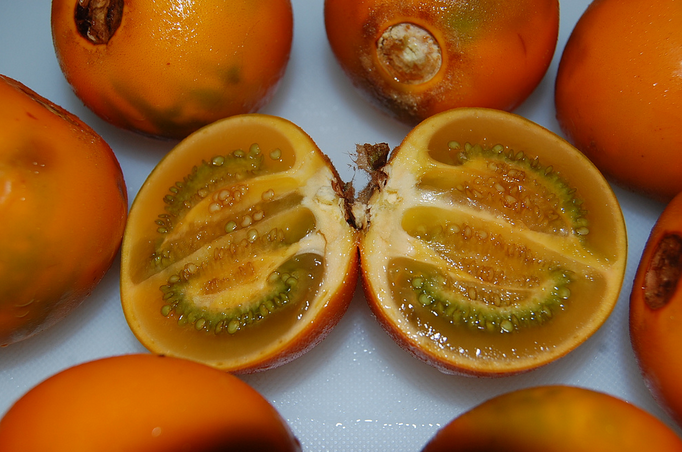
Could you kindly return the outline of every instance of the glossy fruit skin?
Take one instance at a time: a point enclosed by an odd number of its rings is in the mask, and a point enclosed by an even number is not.
[[[682,372],[682,357],[679,352],[682,345],[682,332],[679,326],[679,320],[682,316],[682,286],[679,282],[682,263],[682,195],[677,195],[665,208],[652,230],[643,253],[636,273],[630,298],[630,335],[632,346],[646,382],[656,399],[682,427],[682,390],[679,383]]]
[[[121,283],[122,306],[129,326],[141,343],[153,353],[196,360],[233,373],[251,373],[278,367],[301,356],[323,340],[346,312],[354,293],[358,276],[357,232],[348,222],[345,201],[336,191],[341,184],[338,174],[329,160],[306,133],[288,120],[265,114],[248,114],[226,118],[203,128],[183,140],[163,158],[146,180],[133,203],[122,246]],[[188,317],[177,310],[162,315],[166,300],[159,288],[165,285],[175,270],[176,263],[157,272],[147,273],[145,267],[151,257],[151,245],[166,239],[158,233],[158,214],[165,212],[169,190],[203,161],[211,163],[216,155],[230,155],[237,149],[248,150],[253,143],[261,145],[265,168],[258,174],[249,174],[238,181],[249,189],[243,200],[214,214],[207,214],[199,206],[192,211],[194,224],[219,224],[220,233],[181,262],[193,262],[207,275],[212,267],[219,268],[212,280],[228,280],[246,265],[256,269],[246,277],[239,276],[237,284],[219,292],[219,296],[246,304],[266,292],[268,275],[263,264],[280,258],[276,251],[257,249],[273,228],[297,230],[299,217],[284,222],[276,212],[256,221],[252,205],[266,213],[272,204],[301,195],[299,199],[283,211],[310,211],[314,217],[314,226],[299,240],[284,248],[296,250],[296,255],[313,254],[322,264],[316,270],[306,267],[312,277],[298,286],[307,288],[320,284],[298,304],[269,312],[236,334],[227,332],[229,326],[207,322],[205,328],[196,323],[183,324]],[[253,213],[253,222],[224,234],[222,224],[246,211]],[[257,238],[250,249],[241,236],[249,229],[257,232]],[[235,182],[228,180],[204,198],[211,199]],[[183,247],[203,233],[172,240]],[[274,163],[268,160],[270,150],[281,149],[281,160]],[[250,254],[232,254],[232,244],[246,247]],[[211,312],[225,313],[220,306]],[[272,194],[269,200],[263,201],[267,192]],[[179,220],[175,230],[184,228]],[[229,217],[219,217],[225,211]]]
[[[369,227],[361,239],[360,248],[363,288],[373,314],[392,339],[413,356],[445,373],[482,377],[500,377],[530,371],[560,358],[576,348],[601,327],[612,311],[619,297],[627,259],[627,238],[623,216],[617,200],[610,186],[588,159],[559,136],[520,116],[499,110],[464,108],[433,115],[413,129],[391,155],[385,170],[388,179],[369,201]],[[452,326],[442,314],[423,313],[414,299],[392,293],[399,284],[389,270],[396,255],[411,260],[405,268],[412,269],[424,263],[435,267],[444,275],[457,274],[466,263],[455,254],[440,253],[440,245],[433,246],[407,231],[404,225],[410,209],[440,209],[428,219],[416,219],[429,228],[440,219],[459,216],[465,223],[477,215],[476,206],[497,195],[490,189],[479,198],[464,198],[463,203],[448,195],[462,190],[447,184],[460,184],[462,172],[456,165],[443,164],[450,140],[475,143],[501,144],[531,160],[538,156],[540,164],[559,174],[575,191],[577,200],[588,213],[589,232],[583,245],[575,245],[577,231],[572,231],[564,245],[554,245],[555,250],[562,249],[577,262],[587,256],[596,260],[584,268],[600,269],[595,274],[576,277],[571,287],[572,297],[550,322],[518,334],[481,334],[486,329],[474,322]],[[474,260],[483,263],[464,273],[485,285],[486,264],[492,266],[495,272],[510,270],[505,280],[512,281],[529,271],[523,266],[511,266],[512,257],[497,266],[496,256],[485,248]],[[488,236],[508,234],[519,237],[525,233],[524,220],[514,219],[516,208],[511,208],[505,213],[511,216],[511,221],[493,210],[485,212],[508,228],[506,233],[488,223]],[[442,187],[428,191],[429,174],[442,183]],[[552,235],[541,233],[535,243],[541,243]],[[538,247],[527,255],[541,256],[542,247]],[[590,288],[579,281],[601,281]],[[509,245],[503,241],[489,248],[505,248]],[[481,287],[488,291],[494,290],[496,283]],[[517,211],[532,211],[533,204]],[[480,178],[485,182],[488,176],[483,172]],[[575,275],[583,272],[578,265]],[[419,188],[410,192],[410,185]]]
[[[197,129],[218,119],[237,114],[254,112],[265,105],[275,93],[287,66],[293,37],[293,11],[289,0],[210,2],[167,0],[160,1],[120,0],[111,3],[124,3],[120,24],[107,43],[96,44],[79,34],[74,15],[79,0],[57,0],[52,3],[52,30],[54,45],[61,69],[77,95],[89,108],[105,120],[117,126],[157,137],[180,139]]]
[[[93,451],[168,452],[194,451],[198,452],[233,451],[301,451],[300,445],[284,420],[270,403],[253,388],[233,375],[190,361],[147,354],[132,354],[102,358],[73,366],[48,378],[31,389],[12,406],[0,421],[0,449],[17,452],[89,452]]]
[[[112,150],[97,133],[73,115],[40,96],[16,80],[0,75],[0,121],[5,125],[0,130],[0,212],[0,344],[4,346],[32,336],[57,322],[83,302],[107,272],[119,248],[127,215],[127,193],[122,171]]]
[[[421,452],[504,452],[568,452],[583,451],[616,452],[636,452],[646,450],[671,452],[682,450],[682,441],[668,426],[647,412],[623,400],[605,393],[578,387],[557,385],[526,388],[500,395],[486,401],[456,418],[443,428],[428,442]]]
[[[625,2],[614,0],[596,0],[590,4],[574,28],[564,50],[558,70],[555,89],[555,101],[558,121],[566,137],[595,163],[605,175],[620,185],[643,194],[666,202],[682,190],[682,180],[679,176],[682,165],[682,154],[678,151],[682,146],[682,83],[679,74],[682,57],[682,38],[679,31],[682,26],[682,5],[674,0],[636,0]]]
[[[487,0],[479,2],[403,0],[325,0],[325,23],[327,36],[333,52],[343,71],[362,94],[380,109],[403,122],[413,125],[431,115],[454,107],[486,107],[511,111],[521,104],[541,81],[552,59],[557,43],[559,23],[559,2],[555,0]],[[378,56],[377,44],[388,28],[400,23],[407,23],[427,30],[440,48],[440,67],[432,78],[407,76],[389,72]]]

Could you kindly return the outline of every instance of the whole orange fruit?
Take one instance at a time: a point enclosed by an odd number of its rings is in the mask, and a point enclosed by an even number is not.
[[[74,115],[47,100],[17,81],[0,75],[0,169],[0,308],[0,345],[7,345],[36,334],[64,317],[87,297],[109,269],[119,249],[127,216],[127,193],[123,175],[115,155],[101,137]]]
[[[326,31],[331,48],[342,69],[354,84],[369,100],[391,115],[407,123],[414,124],[437,112],[456,107],[486,107],[511,110],[521,104],[540,82],[550,63],[556,47],[559,25],[559,2],[555,0],[481,0],[474,2],[451,0],[326,0],[324,10]]]
[[[561,128],[569,140],[582,151],[614,182],[657,199],[668,200],[682,190],[682,65],[682,3],[674,0],[595,0],[588,7],[574,28],[563,53],[558,70],[555,89],[556,112]]]
[[[678,321],[682,316],[682,225],[682,193],[676,196],[665,208],[652,230],[641,258],[633,284],[630,300],[630,335],[632,346],[646,382],[658,402],[670,413],[680,426],[682,426],[682,387],[679,382],[682,371],[682,330]]]
[[[348,224],[349,213],[341,180],[331,163],[304,131],[285,119],[261,114],[250,114],[221,119],[187,137],[171,150],[150,174],[133,202],[122,246],[121,297],[126,320],[143,345],[154,353],[193,359],[230,372],[251,372],[280,366],[308,351],[326,336],[345,313],[355,290],[358,271],[356,230]]]
[[[421,451],[426,452],[571,452],[580,451],[625,452],[655,451],[660,452],[682,452],[682,442],[675,432],[654,416],[638,407],[612,395],[585,388],[558,385],[520,389],[491,398],[456,418],[438,432]]]
[[[0,421],[0,450],[16,452],[119,452],[175,452],[258,451],[299,452],[300,444],[278,412],[253,388],[233,375],[191,361],[145,354],[133,354],[98,359],[71,367],[48,378],[27,392],[11,407]]]
[[[52,31],[55,49],[61,69],[77,95],[89,108],[104,119],[120,127],[160,137],[181,138],[202,126],[226,116],[256,111],[271,99],[285,71],[289,58],[293,34],[293,11],[289,0],[232,1],[162,0],[158,1],[126,0],[99,1],[55,0],[52,4]]]

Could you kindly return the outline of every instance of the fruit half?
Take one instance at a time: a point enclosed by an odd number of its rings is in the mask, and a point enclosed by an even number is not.
[[[294,359],[322,340],[346,311],[357,282],[357,233],[349,223],[348,205],[338,173],[308,135],[289,121],[272,116],[253,114],[232,117],[209,125],[179,143],[152,171],[133,202],[122,248],[121,293],[124,312],[133,333],[153,353],[194,359],[231,372],[250,372],[274,367]]]
[[[594,333],[608,317],[618,298],[625,270],[627,241],[623,214],[610,186],[589,160],[560,137],[520,116],[494,109],[455,109],[431,117],[412,130],[383,167],[372,173],[374,191],[369,200],[360,247],[363,282],[368,302],[378,321],[403,348],[444,372],[485,376],[506,375],[530,370],[567,354]],[[369,161],[378,160],[369,149]]]

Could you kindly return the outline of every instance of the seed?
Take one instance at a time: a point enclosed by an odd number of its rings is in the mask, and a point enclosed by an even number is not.
[[[274,160],[280,160],[282,155],[282,151],[278,148],[276,148],[276,149],[270,152],[270,158]]]
[[[200,318],[196,321],[195,326],[195,328],[198,330],[204,329],[203,328],[206,323],[206,319],[202,318]]]
[[[222,166],[225,162],[225,158],[222,156],[216,156],[212,158],[211,163],[212,165],[217,166]]]
[[[575,232],[580,236],[585,236],[589,234],[589,228],[585,227],[581,227],[577,229],[576,230]]]
[[[218,200],[223,201],[230,197],[231,195],[228,189],[223,189],[218,193],[217,198]]]
[[[427,306],[431,304],[434,300],[427,294],[422,292],[419,296],[418,299],[419,303],[423,306]]]
[[[261,152],[260,146],[256,143],[253,143],[250,147],[249,151],[251,155],[259,155]]]
[[[273,272],[269,275],[268,280],[269,284],[273,284],[277,282],[280,278],[280,276],[278,272]]]
[[[240,149],[233,151],[233,156],[238,158],[242,158],[246,155],[244,151]]]
[[[460,149],[460,145],[459,142],[455,141],[452,141],[448,142],[448,147],[451,149],[456,149],[454,150]]]
[[[222,207],[222,206],[220,203],[214,202],[209,205],[209,212],[212,213],[216,213],[220,211]]]
[[[264,192],[263,191],[262,198],[263,200],[268,201],[272,200],[274,198],[275,194],[274,190],[270,189]]]
[[[424,282],[422,278],[417,277],[412,279],[412,287],[416,289],[419,289],[423,287],[423,284]]]
[[[252,224],[252,217],[248,215],[246,215],[242,220],[241,225],[242,227],[246,227]]]
[[[254,212],[253,218],[255,221],[259,221],[263,219],[264,217],[264,212],[260,211],[259,211],[255,213]]]
[[[233,232],[235,229],[236,231],[237,226],[236,222],[232,221],[229,221],[225,226],[225,231],[228,233]]]
[[[247,234],[249,242],[253,243],[254,242],[255,242],[258,237],[258,233],[257,230],[253,229],[250,229]]]
[[[512,321],[506,319],[501,322],[500,327],[501,332],[512,332],[514,328]]]
[[[240,322],[236,319],[232,319],[228,324],[227,330],[229,334],[233,334],[237,332],[239,330],[240,326]]]
[[[170,313],[172,309],[172,306],[170,305],[164,305],[161,309],[161,314],[165,317],[167,317]]]

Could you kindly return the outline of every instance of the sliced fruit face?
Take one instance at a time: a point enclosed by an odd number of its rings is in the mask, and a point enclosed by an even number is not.
[[[557,385],[526,388],[493,397],[456,418],[443,428],[427,443],[421,452],[572,452],[576,451],[635,452],[646,450],[662,452],[674,452],[682,450],[682,442],[675,432],[654,416],[632,404],[611,395],[585,388]]]
[[[364,286],[371,309],[388,333],[403,347],[444,372],[490,376],[516,373],[540,366],[568,353],[592,335],[608,317],[618,299],[626,262],[626,232],[621,209],[609,185],[590,162],[564,140],[536,124],[512,114],[488,109],[457,109],[434,116],[413,129],[374,179],[380,181],[368,204],[365,233],[360,244]]]
[[[159,163],[139,192],[132,207],[122,250],[121,293],[125,316],[133,332],[148,349],[156,353],[194,359],[222,369],[238,372],[261,370],[288,362],[318,343],[340,319],[352,297],[357,277],[357,245],[355,229],[348,224],[347,205],[339,178],[331,163],[301,129],[284,119],[256,114],[232,117],[215,123],[186,138]]]

